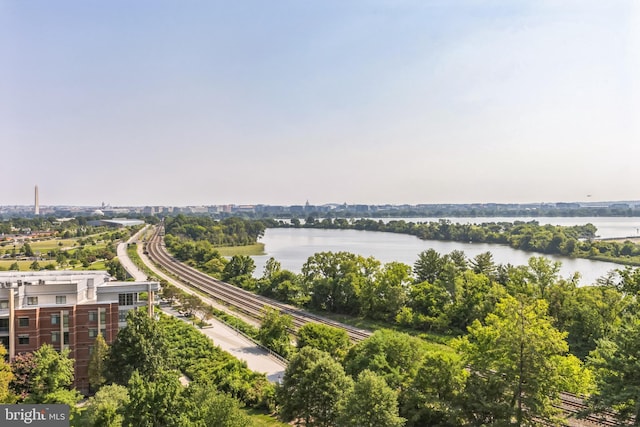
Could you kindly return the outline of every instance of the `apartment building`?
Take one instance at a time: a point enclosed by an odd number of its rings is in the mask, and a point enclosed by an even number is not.
[[[7,349],[10,359],[21,353],[36,351],[43,343],[48,343],[58,350],[69,349],[71,358],[75,359],[75,387],[82,392],[88,392],[88,364],[95,339],[100,332],[108,343],[112,343],[119,329],[125,326],[127,311],[145,306],[152,313],[154,298],[159,289],[159,282],[126,282],[114,281],[106,271],[63,271],[17,272],[0,272],[0,341]]]

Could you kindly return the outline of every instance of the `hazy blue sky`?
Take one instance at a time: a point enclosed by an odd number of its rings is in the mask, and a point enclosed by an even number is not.
[[[353,203],[412,203],[521,202],[640,199],[640,1],[538,0],[525,1],[379,0],[132,1],[0,0],[0,204],[32,204],[34,185],[39,184],[41,204],[182,205],[244,203],[290,204],[342,202]]]

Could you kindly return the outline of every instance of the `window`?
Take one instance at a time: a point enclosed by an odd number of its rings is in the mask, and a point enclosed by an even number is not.
[[[0,309],[8,309],[9,307],[9,300],[0,300]]]
[[[36,296],[34,297],[27,297],[27,305],[38,305],[38,297]]]
[[[106,340],[106,328],[104,327],[100,329],[100,332],[103,337],[105,337]]]
[[[59,325],[60,323],[60,315],[58,314],[52,314],[51,317],[51,324],[54,325]]]
[[[90,328],[88,329],[89,337],[91,338],[95,338],[98,334],[98,329],[96,328]]]
[[[97,311],[93,310],[88,312],[89,321],[92,322],[97,322],[98,317],[97,315]]]
[[[28,345],[29,343],[29,335],[19,335],[18,340],[18,344],[21,345]]]
[[[69,332],[64,332],[63,335],[63,345],[68,345],[69,343]]]
[[[65,313],[64,315],[63,313],[63,327],[68,327],[69,325],[69,314]]]
[[[119,310],[118,315],[119,313],[119,322],[126,322],[126,321],[128,310]]]
[[[101,324],[107,323],[106,322],[106,312],[103,308],[101,311],[100,309],[100,320]]]
[[[119,305],[123,306],[130,305],[128,306],[133,305],[137,303],[137,294],[135,293],[127,293],[125,294],[119,294]]]
[[[56,296],[56,304],[66,304],[66,296]]]
[[[51,335],[51,341],[52,343],[56,343],[60,342],[60,332],[52,332]]]
[[[29,325],[29,318],[27,317],[21,317],[18,319],[19,327],[28,327]]]
[[[89,355],[92,355],[94,350],[94,346],[92,345],[91,345],[88,347],[89,351]]]

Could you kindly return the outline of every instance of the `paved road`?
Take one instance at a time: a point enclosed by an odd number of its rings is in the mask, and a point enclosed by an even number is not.
[[[270,356],[268,352],[253,342],[225,324],[214,319],[207,322],[211,327],[199,330],[211,339],[218,346],[238,359],[246,362],[249,369],[266,374],[270,382],[279,382],[284,374],[285,364]],[[169,308],[163,308],[163,312],[178,317],[178,312]],[[179,317],[186,322],[190,322],[183,317]]]
[[[123,266],[128,273],[133,277],[135,281],[147,281],[147,275],[143,272],[139,270],[127,255],[127,245],[137,240],[142,233],[146,231],[149,226],[148,224],[134,235],[130,237],[128,241],[119,243],[117,247],[117,256],[119,261]]]
[[[249,369],[256,372],[265,373],[271,382],[278,382],[283,376],[286,364],[272,356],[264,349],[232,328],[217,320],[213,319],[208,322],[211,327],[199,330],[211,339],[215,344],[235,357],[246,362]],[[122,242],[118,247],[118,258],[125,269],[134,277],[143,277],[135,280],[147,280],[146,275],[137,268],[126,254],[126,245]],[[144,255],[142,251],[142,245],[138,244],[138,253],[149,268],[161,277],[176,286],[190,293],[194,292],[157,269]],[[175,310],[165,307],[162,311],[175,316],[180,315]],[[128,242],[133,242],[142,235],[142,231],[131,238]],[[207,303],[218,306],[214,301],[200,297]],[[122,245],[122,253],[120,247]]]

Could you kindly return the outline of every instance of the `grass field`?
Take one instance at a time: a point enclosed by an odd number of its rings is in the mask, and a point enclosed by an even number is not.
[[[30,241],[28,242],[34,252],[38,252],[45,253],[55,249],[58,249],[72,247],[77,243],[77,239],[46,239],[48,240],[34,241]],[[0,245],[0,251],[8,253],[13,249],[14,245],[12,242],[8,242],[3,245]],[[16,243],[15,247],[17,251],[20,251],[23,245],[22,243]]]
[[[20,271],[29,271],[29,268],[33,261],[0,260],[0,271],[4,271],[9,270],[10,266],[15,262],[17,262],[20,269]],[[106,270],[106,266],[104,261],[96,261],[86,268],[79,264],[74,268],[69,266],[65,269],[82,270]],[[37,261],[42,269],[48,264],[53,264],[57,266],[56,260],[42,260],[44,261]]]
[[[65,239],[61,238],[54,238],[45,240],[33,241],[27,241],[34,252],[46,253],[55,249],[67,249],[77,247],[79,246],[78,241],[81,239],[93,239],[97,241],[103,233],[99,233],[93,235],[76,238],[69,238]],[[0,251],[8,253],[14,248],[14,243],[9,242],[4,245],[0,245]],[[102,241],[98,244],[94,245],[85,245],[85,248],[89,249],[104,248],[107,243]],[[22,242],[17,244],[15,244],[16,250],[20,251],[23,246]]]
[[[257,243],[253,245],[240,246],[224,247],[216,247],[216,248],[222,256],[226,256],[228,257],[236,255],[243,255],[247,256],[256,255],[264,255],[264,243]]]
[[[34,262],[30,260],[26,261],[16,261],[12,259],[11,260],[7,259],[8,260],[0,260],[0,270],[3,271],[8,270],[13,263],[17,262],[19,267],[20,267],[20,271],[28,271],[30,265]],[[38,261],[41,268],[46,265],[51,263],[55,265],[55,261]]]
[[[283,423],[277,420],[275,417],[253,409],[246,408],[242,410],[251,417],[252,427],[283,427],[290,426],[289,424]]]

